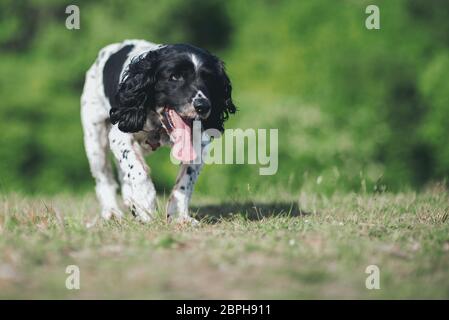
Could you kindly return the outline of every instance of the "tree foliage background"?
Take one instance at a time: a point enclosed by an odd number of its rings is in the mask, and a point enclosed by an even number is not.
[[[449,111],[449,2],[445,0],[386,0],[382,1],[282,0],[229,1],[207,0],[154,0],[150,1],[112,0],[94,1],[24,0],[0,0],[0,115],[1,123],[0,146],[0,192],[18,191],[30,193],[84,192],[93,186],[83,148],[79,111],[79,101],[85,73],[101,47],[128,38],[140,38],[159,43],[187,42],[206,48],[224,58],[233,84],[235,101],[241,111],[229,121],[228,128],[279,128],[279,172],[273,176],[258,176],[258,165],[212,165],[207,167],[198,185],[199,192],[205,195],[238,197],[240,193],[269,191],[273,186],[291,192],[314,190],[331,193],[337,190],[374,192],[388,190],[418,189],[431,181],[444,179],[449,176],[449,148],[445,145],[449,134],[447,122]],[[177,168],[168,161],[169,150],[164,150],[149,157],[153,178],[159,191],[168,191],[174,181]],[[71,4],[79,5],[81,15],[81,30],[65,29],[65,7]],[[365,9],[371,3],[380,7],[381,30],[365,29]]]

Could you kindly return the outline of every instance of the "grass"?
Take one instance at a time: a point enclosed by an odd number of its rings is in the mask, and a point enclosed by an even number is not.
[[[304,193],[294,196],[274,192],[260,199],[253,197],[250,202],[238,201],[222,203],[195,195],[194,208],[203,223],[198,227],[167,225],[161,215],[150,225],[141,225],[128,216],[122,223],[98,221],[91,229],[85,226],[98,214],[98,206],[93,195],[81,196],[62,195],[51,198],[24,197],[17,195],[2,195],[0,205],[0,298],[55,298],[59,299],[94,298],[181,298],[185,299],[220,298],[241,299],[360,298],[365,299],[388,298],[449,298],[449,191],[437,186],[419,193],[383,194],[343,194],[326,197],[322,195]],[[67,290],[65,286],[67,265],[76,265],[80,267],[81,290]],[[375,264],[380,268],[380,290],[369,290],[365,288],[366,266]],[[160,199],[161,208],[165,199]]]

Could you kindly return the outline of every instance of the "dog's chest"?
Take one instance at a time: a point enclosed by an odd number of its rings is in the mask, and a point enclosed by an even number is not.
[[[142,131],[140,131],[134,134],[135,139],[145,151],[149,152],[154,151],[160,147],[166,145],[171,145],[170,138],[165,129],[163,128],[158,116],[155,112],[150,112],[146,123]]]

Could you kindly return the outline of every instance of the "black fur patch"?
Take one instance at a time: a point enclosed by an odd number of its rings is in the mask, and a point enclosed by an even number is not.
[[[128,55],[134,47],[134,45],[127,45],[115,53],[110,56],[105,64],[103,71],[103,78],[104,92],[106,96],[109,100],[112,107],[116,106],[116,94],[120,80],[120,75],[123,68],[124,63],[127,59]]]

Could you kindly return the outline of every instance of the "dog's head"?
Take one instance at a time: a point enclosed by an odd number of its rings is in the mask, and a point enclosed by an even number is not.
[[[110,119],[113,124],[117,123],[120,130],[124,132],[136,132],[142,130],[146,121],[148,110],[154,110],[159,114],[165,127],[169,130],[176,128],[178,125],[191,128],[192,120],[201,120],[205,129],[214,128],[223,132],[223,124],[229,115],[236,112],[231,95],[232,88],[231,83],[225,71],[223,62],[205,50],[189,45],[178,44],[166,46],[154,51],[149,52],[132,61],[124,75],[123,79],[119,85],[116,97],[117,105],[110,110]]]

